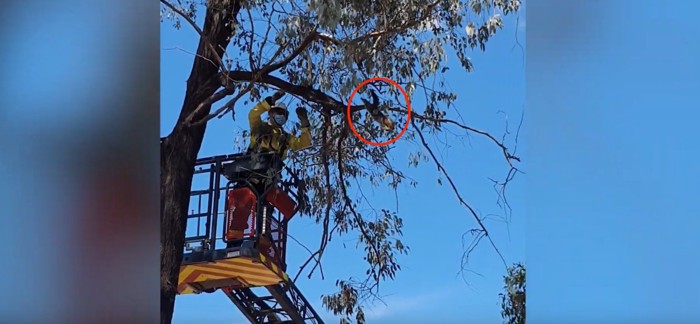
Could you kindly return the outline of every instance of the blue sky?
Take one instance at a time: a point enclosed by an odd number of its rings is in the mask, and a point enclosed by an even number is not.
[[[448,187],[437,185],[437,170],[431,161],[412,171],[411,176],[420,182],[418,188],[403,187],[399,192],[399,212],[405,220],[404,240],[411,248],[411,254],[401,257],[402,270],[395,281],[383,284],[381,293],[387,305],[379,303],[366,310],[368,323],[423,322],[430,320],[444,322],[500,322],[498,294],[502,285],[503,265],[485,241],[473,255],[470,268],[480,274],[459,275],[462,246],[462,234],[475,225],[470,215],[461,207]],[[474,53],[472,57],[477,71],[465,75],[454,57],[450,58],[452,68],[445,76],[452,89],[460,95],[457,105],[460,113],[471,126],[501,135],[505,126],[504,112],[509,115],[510,128],[514,131],[523,109],[525,84],[524,52],[516,46],[516,31],[519,42],[524,46],[524,17],[520,18],[518,31],[515,19],[508,19],[506,28],[488,44],[487,54]],[[451,146],[447,152],[434,138],[429,140],[438,148],[446,166],[467,200],[483,214],[504,214],[496,204],[497,195],[487,177],[498,178],[505,176],[507,167],[497,148],[479,136],[471,136],[470,140],[461,142],[451,135],[446,138]],[[178,31],[165,22],[161,28],[161,136],[167,135],[176,119],[184,95],[185,83],[191,68],[192,55],[185,52],[196,52],[197,34],[186,26]],[[304,275],[297,285],[325,319],[332,319],[320,306],[320,295],[335,292],[334,281],[351,276],[361,276],[364,272],[363,256],[355,249],[354,237],[345,237],[346,249],[339,238],[331,242],[324,260],[325,281],[316,274],[309,281]],[[224,295],[219,292],[211,295],[182,296],[177,299],[173,323],[211,322],[216,323],[246,322],[243,317]],[[486,220],[495,240],[509,262],[524,260],[525,211],[523,203],[523,176],[510,187],[509,198],[514,210],[511,222],[508,226],[494,218]],[[210,122],[200,154],[204,156],[232,153],[235,133],[247,127],[244,117],[233,122],[229,116]],[[296,218],[290,226],[290,234],[310,247],[317,246],[321,227],[304,218]],[[296,274],[296,267],[309,256],[300,246],[290,242],[288,262],[291,275]],[[394,207],[394,193],[388,190],[374,189],[373,206]],[[407,149],[417,147],[404,140],[399,140],[393,160],[405,169]],[[418,94],[412,100],[412,108],[421,113],[423,102]],[[528,157],[522,153],[528,142],[521,137],[518,152],[526,162]],[[235,108],[240,117],[251,108],[240,103]],[[365,186],[366,193],[373,190]]]
[[[700,172],[696,166],[699,150],[697,139],[699,73],[700,37],[694,14],[700,7],[698,2],[617,1],[591,2],[587,6],[574,1],[531,2],[528,7],[527,94],[529,123],[524,134],[529,144],[528,157],[527,211],[528,319],[535,323],[548,323],[562,317],[573,323],[594,322],[648,322],[687,323],[700,321],[698,244],[699,210],[696,202],[700,187]]]

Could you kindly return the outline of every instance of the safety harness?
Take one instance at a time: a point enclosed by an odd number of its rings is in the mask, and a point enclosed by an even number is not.
[[[262,152],[263,148],[263,143],[267,142],[269,148],[273,150],[281,156],[287,149],[288,146],[289,134],[281,128],[279,128],[281,132],[279,139],[279,147],[275,150],[272,142],[273,138],[274,128],[272,125],[266,124],[262,124],[252,131],[258,134],[253,143],[249,146],[248,153],[258,153]]]

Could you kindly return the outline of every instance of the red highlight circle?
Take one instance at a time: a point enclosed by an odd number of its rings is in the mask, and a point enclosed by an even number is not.
[[[406,131],[408,127],[411,116],[411,109],[409,97],[403,88],[399,84],[392,80],[387,78],[381,77],[374,77],[364,81],[355,88],[352,93],[349,99],[347,107],[347,114],[348,122],[353,133],[362,141],[367,144],[375,146],[385,146],[393,143],[403,136]],[[407,118],[406,123],[401,132],[398,136],[390,140],[385,142],[377,143],[367,140],[360,135],[354,127],[351,116],[351,112],[352,100],[354,96],[360,88],[373,81],[382,81],[387,82],[398,88],[402,93],[406,101],[407,108],[408,114]]]

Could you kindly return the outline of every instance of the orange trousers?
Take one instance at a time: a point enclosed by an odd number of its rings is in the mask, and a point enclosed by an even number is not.
[[[231,240],[243,238],[250,221],[254,219],[256,212],[257,199],[255,194],[249,187],[240,187],[230,190],[227,195],[228,209],[226,212],[227,222],[226,240]],[[271,189],[265,197],[266,202],[279,211],[288,219],[293,216],[296,204],[286,193],[275,187]],[[272,215],[273,210],[271,208],[268,212],[268,221]],[[259,190],[262,195],[263,186],[261,185],[254,189]],[[255,228],[251,227],[251,233]]]

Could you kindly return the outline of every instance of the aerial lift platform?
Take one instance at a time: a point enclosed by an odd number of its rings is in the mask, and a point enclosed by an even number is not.
[[[185,249],[179,275],[178,295],[212,293],[220,289],[252,323],[324,323],[286,273],[286,247],[288,222],[299,210],[299,201],[296,190],[301,186],[293,172],[285,167],[279,156],[271,153],[254,153],[225,155],[199,159],[196,163],[190,202]],[[229,230],[234,214],[234,200],[241,209],[241,200],[245,201],[247,226],[241,235],[232,236]],[[270,179],[262,192],[257,192],[250,179]],[[200,180],[205,189],[194,190],[195,180]],[[286,168],[290,180],[282,180],[282,173]],[[262,297],[255,293],[254,289],[266,291]]]

